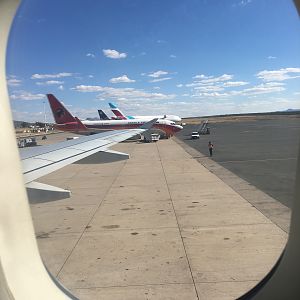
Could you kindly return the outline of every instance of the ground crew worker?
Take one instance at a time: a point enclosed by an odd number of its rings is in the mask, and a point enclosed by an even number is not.
[[[208,146],[209,151],[210,155],[210,158],[212,156],[213,152],[213,143],[212,145],[211,141],[209,141]]]

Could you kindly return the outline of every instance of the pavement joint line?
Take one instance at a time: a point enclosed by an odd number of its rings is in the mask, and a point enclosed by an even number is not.
[[[134,204],[147,203],[151,203],[150,201],[140,200],[132,200],[134,201],[128,200],[122,200],[123,202],[121,203],[125,204],[129,204],[136,203]],[[170,200],[171,199],[163,199],[159,200],[155,200],[152,202],[166,202]],[[106,202],[106,204],[113,204],[109,202],[113,201],[111,200],[106,200],[103,202]],[[127,202],[124,202],[125,201]]]
[[[42,240],[51,239],[53,237],[57,236],[70,235],[74,235],[82,233],[80,232],[82,231],[75,232],[76,231],[72,232],[57,232],[51,233],[50,232],[49,237],[45,238],[38,238],[39,233],[37,236],[36,234],[36,239]]]
[[[69,255],[66,258],[64,262],[58,271],[56,275],[57,279],[65,265],[70,257],[73,253],[78,244],[82,238],[84,233],[86,232],[87,228],[86,228],[91,222],[101,205],[104,201],[105,198],[112,186],[119,176],[118,174],[114,179],[111,184],[107,189],[103,197],[98,206],[95,210],[89,221],[87,223],[80,235],[74,246],[70,251]],[[127,162],[126,160],[125,162],[121,168],[120,171],[123,169]]]
[[[185,226],[182,228],[183,230],[192,229],[198,229],[202,231],[209,230],[218,230],[224,228],[234,228],[238,226],[244,227],[260,225],[269,225],[274,223],[269,220],[266,222],[261,222],[249,224],[232,224],[218,225],[212,226],[214,225],[208,226]]]
[[[192,270],[189,259],[187,253],[184,241],[181,230],[177,215],[171,194],[168,183],[164,167],[159,150],[157,143],[156,145],[157,151],[160,158],[162,168],[166,185],[167,185],[168,192],[170,197],[174,213],[176,220],[179,233],[184,251],[189,269],[193,284],[195,293],[198,300],[200,299],[198,293],[197,289],[193,275]]]
[[[196,283],[206,284],[217,283],[231,283],[235,282],[233,283],[251,282],[256,283],[262,280],[260,279],[262,278],[255,280],[229,280],[209,281],[196,281]]]
[[[138,202],[135,200],[132,201],[128,200],[130,202],[126,202],[124,203],[123,201],[123,204],[127,204],[131,203],[136,205],[144,203],[153,203],[154,201],[152,202],[148,200],[149,201],[145,200],[139,200]],[[168,199],[157,200],[154,202],[159,202],[170,201],[169,197]],[[115,204],[111,203],[111,200],[107,200],[105,201],[107,205],[113,205]]]
[[[151,184],[147,185],[142,185],[143,186],[147,187],[154,186],[162,186],[164,185],[156,184]],[[126,186],[132,187],[136,187],[136,186],[140,187],[141,185],[141,184],[131,184],[133,185],[128,185]],[[112,186],[112,188],[118,188],[121,186],[117,185],[119,186]]]
[[[204,227],[206,226],[186,226],[182,227],[182,231],[189,230],[199,230],[203,231],[208,230],[216,230],[224,228],[229,228],[239,226],[243,227],[244,226],[248,227],[249,226],[264,225],[268,225],[273,224],[269,219],[268,222],[263,223],[263,222],[248,224],[234,224],[210,226]],[[94,233],[98,232],[99,233],[120,231],[120,232],[137,230],[144,231],[162,231],[168,229],[177,229],[177,227],[172,227],[168,226],[170,227],[162,227],[140,228],[126,228],[106,229],[102,229],[94,230],[90,229],[86,230],[86,233]],[[68,235],[80,234],[82,231],[72,231],[68,232],[59,232],[51,233],[49,238],[57,236]],[[37,238],[40,239],[44,239],[42,238]]]
[[[253,198],[249,199],[249,196],[245,196],[243,193],[243,190],[245,191],[249,190],[249,187],[256,192],[262,193],[262,194],[267,196],[271,201],[271,205],[275,205],[280,208],[282,207],[288,209],[290,214],[290,209],[266,193],[227,169],[217,162],[212,160],[207,156],[205,156],[204,159],[211,164],[209,166],[199,159],[195,159],[199,163],[204,167],[210,172],[216,176],[230,188],[239,195],[246,201],[254,207],[263,215],[268,219],[276,226],[282,230],[287,233],[289,232],[289,221],[290,217],[288,217],[288,221],[283,224],[276,220],[277,215],[272,215],[266,212],[267,208],[260,207],[260,203],[255,203],[257,198],[253,199]],[[190,155],[193,157],[195,153],[199,151],[191,147],[187,144],[175,137],[175,141]],[[245,185],[244,189],[241,189],[241,187],[237,187],[234,183],[225,181],[230,177],[235,178],[239,180],[240,184]],[[222,173],[220,173],[220,168],[221,170]]]
[[[63,181],[66,182],[64,183],[65,185],[67,181],[70,181],[71,180],[76,176],[82,171],[83,168],[84,170],[84,165],[80,166],[79,170],[76,170],[72,176],[68,178],[65,178],[67,179]]]
[[[193,285],[193,283],[189,283],[185,282],[181,283],[182,282],[168,282],[164,283],[153,283],[143,284],[123,285],[119,285],[113,286],[115,285],[109,286],[100,286],[82,287],[76,288],[76,287],[73,289],[80,290],[97,289],[116,288],[136,287],[144,287],[159,286],[178,285]]]
[[[107,232],[124,231],[131,231],[135,230],[146,231],[156,231],[168,229],[174,229],[178,228],[176,226],[172,227],[168,226],[170,227],[160,227],[142,228],[137,227],[133,228],[124,228],[108,229],[104,229],[94,230],[90,229],[86,232]]]
[[[88,203],[83,205],[83,204],[76,203],[74,204],[72,203],[68,205],[66,204],[48,204],[46,207],[50,208],[55,207],[64,207],[71,206],[73,207],[77,206],[75,207],[82,206],[80,207],[85,206],[83,207],[90,206],[95,206],[98,204]],[[40,207],[37,206],[42,204],[40,203],[36,203],[32,204],[29,204],[36,209]]]

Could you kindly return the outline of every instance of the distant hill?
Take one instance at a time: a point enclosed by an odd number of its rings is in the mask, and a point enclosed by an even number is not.
[[[288,109],[284,111],[281,112],[299,112],[300,110],[300,109]]]
[[[257,113],[250,113],[232,114],[228,114],[214,115],[210,115],[195,117],[188,117],[182,119],[199,118],[218,117],[230,117],[249,116],[260,116],[283,115],[296,115],[300,114],[300,109],[288,109],[284,111],[267,112]]]

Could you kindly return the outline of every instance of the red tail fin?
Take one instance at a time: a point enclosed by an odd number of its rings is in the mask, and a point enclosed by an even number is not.
[[[53,114],[55,121],[57,124],[61,124],[73,122],[77,122],[76,120],[71,114],[56,97],[52,94],[47,94],[47,97]]]
[[[116,109],[112,109],[112,112],[116,115],[118,119],[124,120],[128,119],[119,111],[121,110]]]

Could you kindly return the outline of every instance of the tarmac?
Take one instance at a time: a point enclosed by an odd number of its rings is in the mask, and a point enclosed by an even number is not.
[[[173,138],[155,143],[126,142],[116,145],[113,149],[131,154],[129,160],[106,164],[94,165],[72,164],[42,178],[38,181],[72,190],[72,198],[57,201],[31,204],[32,215],[39,247],[46,266],[59,281],[81,299],[217,299],[234,299],[245,293],[264,277],[276,262],[283,249],[287,239],[286,232],[225,182],[200,163]],[[66,138],[65,133],[48,137],[46,144]]]
[[[191,132],[196,130],[200,125],[186,125],[182,131],[176,136],[186,144],[199,152],[198,156],[206,157],[208,154],[208,141],[212,141],[214,145],[214,153],[212,160],[218,164],[254,186],[287,207],[291,207],[294,195],[295,185],[296,164],[298,153],[298,149],[300,142],[300,118],[298,114],[295,116],[281,116],[263,119],[238,121],[231,121],[209,124],[211,131],[211,135],[201,135],[199,140],[190,140]]]

